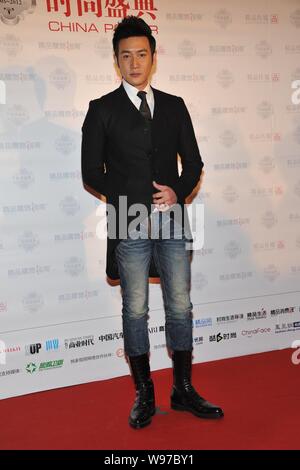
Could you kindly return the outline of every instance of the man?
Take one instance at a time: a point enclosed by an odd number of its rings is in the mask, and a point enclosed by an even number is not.
[[[184,217],[180,222],[171,214],[175,205],[184,209],[184,201],[198,183],[203,165],[199,152],[190,117],[183,100],[150,87],[149,80],[156,54],[156,42],[149,27],[142,19],[132,16],[124,19],[115,29],[113,44],[116,64],[123,78],[121,86],[114,91],[91,102],[83,127],[82,154],[82,174],[84,184],[106,196],[107,202],[116,210],[117,236],[110,235],[110,226],[113,222],[108,215],[107,275],[114,280],[120,278],[123,304],[122,313],[125,351],[129,361],[136,388],[136,399],[129,418],[129,424],[136,429],[149,425],[155,412],[154,386],[150,375],[149,356],[149,342],[147,322],[148,306],[148,276],[156,268],[160,277],[166,316],[166,336],[167,346],[172,352],[174,372],[174,382],[171,398],[171,407],[176,410],[188,411],[201,418],[219,418],[223,416],[223,410],[200,397],[191,384],[192,342],[192,304],[190,300],[190,256],[186,246],[187,240]],[[128,217],[125,236],[120,236],[120,222],[125,212],[120,196],[126,196],[129,209],[136,203],[147,209],[138,226],[131,228],[132,216]],[[168,238],[160,236],[166,223],[170,229]],[[177,153],[181,156],[182,174],[178,176]],[[167,214],[163,222],[162,214]]]

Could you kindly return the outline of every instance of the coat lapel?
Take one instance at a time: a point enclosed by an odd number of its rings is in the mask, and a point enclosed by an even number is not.
[[[154,95],[154,113],[152,123],[152,132],[153,146],[157,147],[159,144],[159,137],[165,135],[167,127],[168,120],[167,111],[164,105],[162,95],[156,89],[152,88]]]

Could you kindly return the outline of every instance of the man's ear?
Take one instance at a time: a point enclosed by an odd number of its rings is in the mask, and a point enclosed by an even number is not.
[[[114,56],[115,65],[119,68],[118,58],[117,57],[115,53]]]
[[[155,50],[154,54],[153,52],[152,60],[152,64],[155,65],[157,64],[157,50]]]

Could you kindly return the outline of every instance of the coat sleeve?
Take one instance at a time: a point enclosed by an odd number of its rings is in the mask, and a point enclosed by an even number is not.
[[[91,101],[89,104],[89,108],[82,127],[81,167],[83,183],[106,197],[107,194],[107,184],[105,170],[105,148],[106,138],[104,126],[98,111],[97,110],[97,102]]]
[[[199,151],[190,115],[182,98],[179,98],[180,102],[181,123],[179,135],[179,139],[178,152],[181,158],[182,172],[178,181],[174,184],[172,188],[175,192],[179,201],[184,201],[187,196],[191,193],[199,181],[203,166],[203,163]]]

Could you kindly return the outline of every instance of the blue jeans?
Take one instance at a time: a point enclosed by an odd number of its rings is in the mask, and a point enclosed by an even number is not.
[[[171,224],[170,235],[167,239],[161,236],[170,220],[161,221],[161,212],[151,213],[151,219],[152,237],[148,237],[148,219],[141,223],[141,229],[139,233],[135,230],[131,231],[128,238],[120,241],[116,249],[116,257],[119,271],[123,305],[122,311],[124,342],[125,353],[129,356],[138,356],[149,352],[150,348],[148,329],[149,270],[152,254],[159,274],[163,296],[165,313],[166,343],[168,348],[172,350],[192,350],[192,304],[190,300],[190,281],[191,277],[190,260],[190,254],[186,247],[186,238],[183,233],[182,227],[177,223]]]

